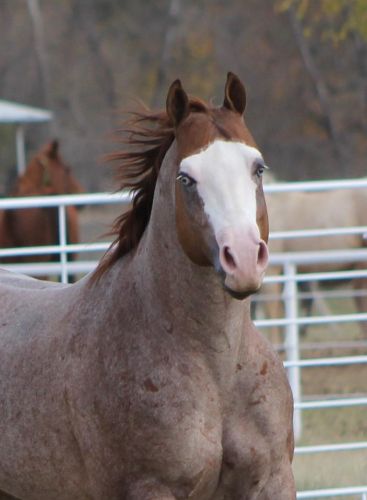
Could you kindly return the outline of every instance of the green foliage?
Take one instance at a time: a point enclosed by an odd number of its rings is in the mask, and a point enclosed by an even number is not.
[[[330,40],[337,44],[342,42],[347,39],[350,35],[357,35],[367,41],[367,0],[324,0],[320,1],[310,0],[278,0],[276,4],[276,9],[280,12],[285,12],[292,8],[295,10],[297,16],[304,21],[306,35],[310,35],[317,29],[321,34],[322,38]]]

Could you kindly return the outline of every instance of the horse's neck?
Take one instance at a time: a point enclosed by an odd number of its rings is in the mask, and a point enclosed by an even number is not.
[[[170,324],[187,329],[187,333],[196,341],[202,341],[206,345],[212,344],[213,348],[221,350],[240,340],[243,324],[247,313],[249,317],[249,304],[232,299],[224,290],[217,275],[212,268],[200,267],[192,263],[183,252],[177,240],[175,228],[166,224],[160,227],[154,227],[153,220],[138,251],[134,262],[139,270],[140,289],[143,296],[149,298],[156,312]]]

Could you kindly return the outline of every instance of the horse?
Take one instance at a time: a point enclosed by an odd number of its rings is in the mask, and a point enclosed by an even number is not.
[[[311,192],[269,193],[267,197],[267,204],[271,225],[271,232],[305,229],[328,229],[335,227],[365,226],[367,222],[367,194],[364,188],[358,189],[341,189],[324,192],[320,191]],[[322,236],[306,238],[297,238],[278,240],[270,240],[269,246],[271,252],[297,252],[339,250],[366,248],[367,242],[362,233],[357,234],[334,236]],[[366,262],[345,262],[316,263],[298,266],[297,270],[301,273],[343,271],[366,268]],[[367,308],[367,296],[361,293],[367,290],[367,281],[364,277],[352,280],[352,286],[356,292],[355,303],[357,312],[365,312]],[[266,309],[267,315],[274,318],[282,316],[281,302],[269,304]],[[330,281],[316,283],[300,283],[301,289],[318,291],[320,287],[330,286]],[[313,303],[312,299],[302,301],[306,317],[311,314]],[[273,294],[279,294],[279,285],[268,285],[263,289],[271,290]],[[367,324],[362,321],[361,326],[363,334],[367,336]],[[276,267],[272,270],[272,274],[282,274],[282,269]],[[338,284],[333,280],[332,285]]]
[[[84,190],[72,174],[70,169],[64,162],[59,153],[59,145],[57,140],[53,140],[42,147],[31,160],[22,176],[17,178],[14,186],[8,195],[12,197],[38,196],[82,193]],[[37,207],[39,208],[16,209],[9,209],[0,211],[0,248],[54,245],[59,243],[58,211],[56,207]],[[66,209],[67,231],[67,239],[69,243],[79,243],[79,230],[77,208],[69,205]],[[59,260],[57,254],[37,255],[1,258],[1,262],[43,262]],[[74,259],[76,255],[70,254],[70,260]]]
[[[268,341],[255,329],[250,316],[250,297],[261,285],[268,259],[268,219],[262,186],[263,158],[243,119],[247,97],[241,80],[231,72],[226,79],[223,106],[215,107],[188,95],[178,79],[169,88],[164,112],[139,111],[130,118],[127,149],[112,156],[119,164],[120,186],[135,192],[132,207],[114,222],[116,238],[96,269],[73,284],[50,283],[4,271],[0,273],[1,314],[0,319],[0,488],[4,499],[39,500],[226,500],[296,500],[291,464],[294,446],[292,423],[293,401],[283,364]]]

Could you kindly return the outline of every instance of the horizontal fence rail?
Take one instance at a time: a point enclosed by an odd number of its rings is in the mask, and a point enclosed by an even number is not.
[[[363,355],[361,356],[356,356],[340,357],[328,358],[310,359],[294,361],[285,361],[284,363],[285,369],[293,366],[308,367],[336,366],[341,366],[359,364],[367,363],[367,355]]]
[[[109,243],[91,243],[89,244],[77,244],[55,245],[47,245],[30,247],[16,248],[12,248],[0,249],[0,258],[5,257],[14,256],[18,257],[21,256],[42,255],[55,254],[59,254],[61,251],[67,253],[86,253],[104,251],[108,249],[110,245]]]
[[[335,180],[316,181],[298,182],[288,182],[266,183],[264,186],[265,193],[297,192],[306,192],[329,191],[344,189],[360,189],[367,188],[367,176],[366,178]]]
[[[360,234],[364,235],[367,234],[367,226],[353,226],[349,227],[337,227],[329,229],[296,230],[282,231],[278,231],[270,233],[269,238],[271,240],[279,240],[299,238],[309,238],[331,236],[340,236]]]
[[[319,498],[344,497],[349,497],[359,495],[362,500],[366,500],[367,490],[367,485],[363,486],[359,486],[342,488],[335,488],[315,490],[297,492],[297,499],[314,499]]]
[[[338,323],[343,323],[356,322],[367,321],[367,313],[357,313],[355,314],[334,315],[326,316],[300,317],[294,318],[285,318],[270,320],[258,320],[254,321],[255,325],[260,328],[264,328],[274,326],[284,326],[295,325],[299,326],[304,325],[316,325],[327,324],[331,322]]]
[[[67,195],[37,196],[22,197],[4,198],[0,199],[0,209],[22,208],[43,207],[58,207],[61,205],[69,206],[68,205],[78,206],[82,205],[119,204],[128,204],[132,199],[131,193],[124,191],[117,193],[95,193],[89,194]]]
[[[284,367],[287,369],[295,400],[295,429],[299,434],[301,427],[301,412],[315,410],[328,411],[329,408],[367,407],[367,394],[352,394],[340,396],[307,399],[302,397],[300,381],[301,369],[353,366],[367,364],[367,355],[331,357],[327,358],[301,359],[299,341],[299,327],[307,325],[343,324],[367,321],[367,313],[343,314],[306,317],[299,315],[296,302],[298,296],[297,284],[317,281],[348,280],[359,278],[367,278],[367,249],[347,249],[341,250],[303,252],[273,253],[270,257],[270,265],[279,266],[285,271],[279,276],[268,275],[263,282],[285,286],[282,297],[286,307],[286,317],[256,320],[256,324],[259,328],[282,327],[286,328],[285,355]],[[66,283],[69,275],[85,274],[94,270],[98,262],[93,258],[93,252],[105,252],[111,243],[66,244],[65,227],[65,208],[69,206],[118,204],[125,205],[132,200],[131,194],[127,192],[113,194],[101,193],[90,194],[0,199],[0,210],[6,209],[40,207],[57,207],[59,214],[59,225],[64,233],[59,235],[60,244],[50,246],[0,249],[0,259],[11,256],[40,255],[59,254],[60,262],[5,264],[0,265],[6,269],[36,276],[57,275]],[[327,181],[267,184],[264,188],[267,193],[306,191],[325,191],[337,189],[367,188],[367,178],[338,181]],[[315,229],[275,232],[270,235],[270,239],[310,238],[342,236],[356,234],[367,235],[367,226],[327,228],[327,230]],[[298,491],[297,498],[308,498],[357,497],[361,500],[367,500],[367,486],[353,486],[302,491]],[[367,450],[367,441],[321,444],[309,446],[296,446],[295,454],[299,456],[304,455],[363,450]],[[298,273],[296,267],[318,264],[338,263],[336,262],[366,262],[365,269],[352,270],[346,271]],[[84,257],[80,260],[69,262],[67,257],[72,253],[77,253]],[[309,296],[316,296],[313,291]]]
[[[355,278],[367,277],[367,269],[357,269],[359,270],[339,271],[331,272],[303,273],[299,273],[293,278],[284,275],[280,276],[266,276],[263,283],[284,283],[287,281],[294,280],[297,282],[318,281],[341,280],[349,280]],[[281,254],[283,258],[283,263],[287,262],[287,254]],[[353,249],[350,254],[353,256]],[[316,252],[312,252],[313,256]],[[315,259],[314,263],[318,262]],[[301,263],[304,261],[300,261]],[[367,259],[367,253],[366,256]],[[367,267],[367,261],[366,264]]]
[[[303,446],[295,447],[295,454],[300,455],[330,452],[343,451],[362,450],[367,449],[367,441],[363,442],[357,442],[353,443],[351,442],[347,443],[331,444],[320,445],[310,446]]]

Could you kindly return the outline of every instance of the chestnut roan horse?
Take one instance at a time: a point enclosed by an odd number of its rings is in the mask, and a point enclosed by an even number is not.
[[[116,222],[117,238],[95,272],[72,285],[52,284],[2,271],[0,291],[0,487],[5,497],[26,500],[295,500],[295,490],[291,467],[293,451],[292,396],[282,364],[266,340],[257,332],[250,318],[249,296],[260,287],[268,258],[267,248],[268,224],[261,177],[265,163],[242,119],[246,101],[244,86],[234,74],[228,73],[223,107],[213,109],[198,99],[188,98],[178,79],[169,88],[166,112],[137,114],[130,127],[129,150],[118,155],[122,164],[122,185],[136,190],[133,207]]]
[[[82,187],[74,177],[70,169],[63,161],[59,153],[58,141],[54,140],[42,147],[28,164],[25,173],[19,177],[9,195],[14,197],[74,194],[83,192]],[[58,212],[56,207],[37,207],[22,209],[9,209],[0,211],[0,248],[37,246],[48,245],[55,245],[59,244],[58,223]],[[76,207],[69,205],[66,209],[67,222],[67,239],[69,243],[78,243],[79,237],[78,216]],[[18,257],[10,257],[2,258],[0,262],[39,262],[59,260],[59,254],[49,254],[47,255],[34,255]],[[73,255],[68,256],[73,260]]]

